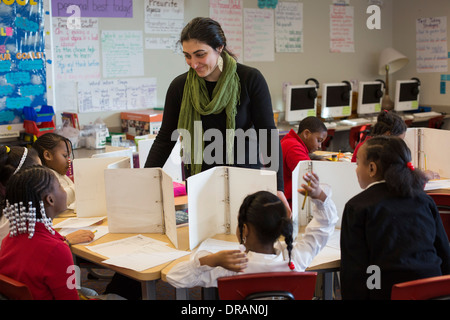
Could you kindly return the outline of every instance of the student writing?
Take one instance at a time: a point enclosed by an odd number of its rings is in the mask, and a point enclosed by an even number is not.
[[[298,237],[295,242],[292,236],[293,228],[292,221],[288,216],[285,206],[274,194],[266,191],[261,191],[247,196],[240,207],[238,217],[238,226],[236,232],[237,239],[246,248],[242,250],[226,250],[215,253],[201,251],[194,254],[191,261],[181,262],[172,268],[167,275],[168,282],[174,286],[186,288],[197,286],[208,287],[217,286],[217,278],[225,276],[230,276],[242,273],[251,273],[283,271],[303,271],[308,267],[312,260],[326,244],[334,229],[338,218],[336,208],[332,200],[320,187],[318,176],[314,174],[308,174],[304,178],[310,185],[304,184],[301,193],[307,192],[314,204],[312,221],[307,226],[303,237]],[[279,238],[282,234],[285,240],[281,242]]]
[[[422,190],[426,179],[423,173],[411,165],[411,153],[405,142],[399,137],[377,136],[366,141],[361,147],[357,155],[357,166],[356,171],[360,187],[366,189],[348,201],[343,212],[341,231],[341,283],[343,299],[390,299],[391,287],[397,283],[450,273],[450,246],[437,208],[433,200]],[[366,273],[369,266],[377,266],[381,273],[378,278],[380,287],[371,289],[366,283],[370,274]]]

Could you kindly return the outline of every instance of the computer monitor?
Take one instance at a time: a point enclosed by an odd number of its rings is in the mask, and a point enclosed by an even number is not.
[[[396,83],[396,90],[394,106],[394,111],[404,111],[417,110],[419,107],[419,101],[420,83],[419,79],[414,78],[410,80],[398,80]]]
[[[379,81],[372,81],[368,82],[359,82],[358,100],[357,111],[358,115],[370,114],[377,113],[381,111],[382,100],[383,94],[383,83]]]
[[[315,85],[293,85],[287,86],[286,90],[285,116],[285,120],[289,122],[298,122],[305,118],[309,116],[316,116],[317,86]]]
[[[321,117],[325,119],[332,118],[346,117],[351,115],[352,111],[352,93],[351,95],[352,87],[350,83],[346,81],[341,83],[324,84],[322,91],[322,98]]]

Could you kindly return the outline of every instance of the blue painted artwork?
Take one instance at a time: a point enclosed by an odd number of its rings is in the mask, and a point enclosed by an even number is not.
[[[47,104],[46,83],[44,25],[44,15],[43,0],[24,1],[13,1],[10,5],[0,1],[0,20],[2,26],[0,30],[0,125],[23,123],[23,108],[30,106],[37,109]]]

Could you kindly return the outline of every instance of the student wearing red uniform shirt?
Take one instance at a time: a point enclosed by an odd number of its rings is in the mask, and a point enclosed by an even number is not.
[[[6,204],[3,212],[10,222],[10,235],[3,240],[0,252],[0,273],[10,277],[27,285],[32,294],[34,300],[79,300],[77,289],[72,285],[68,285],[68,278],[74,274],[68,272],[68,267],[74,265],[71,252],[64,238],[52,228],[52,219],[66,209],[66,193],[59,183],[55,175],[47,168],[39,166],[34,166],[19,172],[10,178],[6,187]]]
[[[291,207],[292,204],[292,172],[300,161],[310,160],[309,154],[317,150],[321,147],[321,143],[327,138],[327,128],[319,118],[312,116],[302,120],[299,125],[298,133],[291,129],[289,133],[281,140],[281,145],[283,157],[283,169],[284,187],[285,195]]]

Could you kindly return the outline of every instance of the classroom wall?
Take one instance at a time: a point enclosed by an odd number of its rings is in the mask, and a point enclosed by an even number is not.
[[[410,61],[406,67],[391,76],[395,80],[405,80],[415,76],[421,80],[421,84],[420,105],[431,106],[437,110],[450,113],[450,81],[446,81],[447,90],[445,95],[440,93],[440,85],[442,73],[437,72],[429,73],[418,73],[416,66],[416,19],[421,18],[440,17],[447,16],[447,39],[450,32],[450,1],[446,0],[393,0],[393,42],[396,49],[408,57]],[[450,52],[450,42],[447,40],[448,51]],[[443,74],[450,74],[450,69],[448,72]]]
[[[355,53],[330,53],[329,46],[329,13],[332,0],[302,0],[304,19],[303,25],[304,35],[304,53],[275,53],[275,61],[267,62],[253,62],[239,61],[257,68],[264,74],[271,90],[273,107],[276,112],[284,110],[283,97],[283,83],[303,84],[308,77],[315,77],[320,83],[331,82],[340,82],[344,80],[373,80],[380,77],[377,72],[378,56],[382,49],[393,44],[393,5],[391,1],[384,1],[381,13],[381,30],[369,30],[366,25],[366,21],[370,15],[365,12],[368,6],[368,0],[350,0],[350,5],[354,6],[354,29]],[[188,71],[183,55],[174,53],[169,50],[144,50],[144,57],[145,77],[157,77],[157,103],[161,108],[164,104],[166,91],[172,79],[179,74]],[[133,19],[99,18],[99,34],[103,30],[144,30],[144,21],[143,10],[144,0],[133,0]],[[185,23],[197,16],[209,16],[209,0],[185,0]],[[87,124],[101,116],[109,127],[120,127],[120,112],[103,112],[101,113],[87,113],[79,115],[81,124]],[[243,4],[244,8],[258,8],[258,0],[244,0]],[[63,111],[64,107],[56,104],[57,113]],[[144,33],[144,37],[151,36]]]

